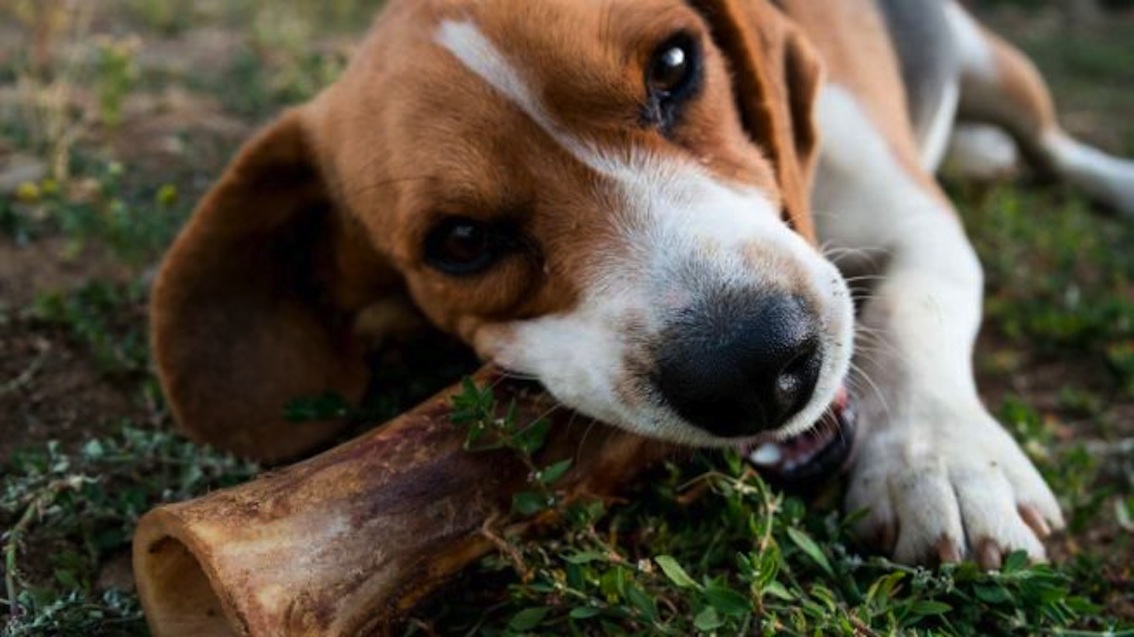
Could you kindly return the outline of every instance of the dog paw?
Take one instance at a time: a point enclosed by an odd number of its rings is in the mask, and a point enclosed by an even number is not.
[[[846,503],[848,511],[866,510],[856,527],[859,537],[904,563],[931,564],[972,559],[985,569],[998,569],[1006,555],[1022,549],[1036,562],[1046,559],[1042,539],[1064,526],[1062,514],[1051,490],[1011,436],[981,407],[974,407],[964,415],[939,409],[908,410],[900,422],[885,423],[865,433],[852,468]]]

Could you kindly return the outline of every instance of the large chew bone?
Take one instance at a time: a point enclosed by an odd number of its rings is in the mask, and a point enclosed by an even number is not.
[[[318,456],[244,484],[187,502],[162,506],[142,517],[134,538],[134,568],[138,589],[152,633],[158,637],[190,635],[381,635],[433,587],[493,548],[487,530],[525,531],[531,523],[510,518],[512,495],[528,488],[528,470],[513,451],[471,453],[462,448],[466,433],[450,424],[452,388],[380,428]],[[610,495],[629,478],[671,451],[666,446],[602,426],[559,409],[552,411],[552,432],[538,462],[543,466],[566,457],[575,458],[572,470],[555,486],[569,497]],[[505,383],[489,371],[476,374],[477,384],[492,383],[502,406],[515,398],[517,423],[531,422],[553,408],[548,396]]]

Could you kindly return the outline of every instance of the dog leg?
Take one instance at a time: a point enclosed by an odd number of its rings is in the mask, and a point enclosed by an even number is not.
[[[874,256],[882,266],[882,278],[862,307],[854,384],[861,427],[846,503],[848,510],[868,509],[857,530],[903,562],[953,561],[970,555],[987,568],[995,568],[1006,553],[1023,548],[1036,560],[1045,557],[1041,537],[1063,524],[1058,504],[1043,479],[1010,435],[991,417],[979,398],[974,380],[971,356],[981,316],[982,270],[953,209],[932,178],[918,167],[914,157],[902,160],[876,129],[850,92],[830,85],[820,99],[818,113],[825,140],[816,192],[816,207],[821,239],[835,247]]]
[[[1099,202],[1129,215],[1134,215],[1134,162],[1113,157],[1074,139],[1059,127],[1050,92],[1036,68],[1024,55],[998,36],[983,28],[956,3],[949,3],[948,8],[949,22],[960,49],[962,60],[960,119],[989,123],[1005,129],[1015,140],[1032,166],[1043,172],[1052,174],[1078,187]]]

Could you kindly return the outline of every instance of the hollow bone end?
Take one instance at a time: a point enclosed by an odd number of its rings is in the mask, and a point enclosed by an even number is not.
[[[186,531],[186,525],[178,519],[176,512],[165,508],[152,511],[144,517],[134,541],[134,573],[146,573],[147,577],[137,578],[138,591],[146,611],[147,621],[155,637],[175,637],[193,635],[210,635],[220,637],[242,637],[248,634],[234,610],[217,596],[217,592],[227,589],[214,583],[216,576],[208,571],[208,560],[199,559],[199,551],[208,550]]]

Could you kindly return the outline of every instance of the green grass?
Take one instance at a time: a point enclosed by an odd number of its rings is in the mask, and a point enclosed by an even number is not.
[[[6,635],[137,635],[147,633],[136,597],[114,586],[101,588],[95,585],[106,561],[126,555],[136,520],[157,503],[189,498],[215,488],[239,483],[254,475],[256,466],[187,442],[173,433],[141,428],[131,422],[121,422],[113,435],[88,440],[77,452],[66,452],[54,443],[20,453],[5,461],[0,498],[0,519],[7,530],[3,537],[5,570]]]
[[[774,492],[733,457],[707,454],[659,468],[617,504],[582,502],[565,507],[563,529],[537,538],[504,538],[511,549],[485,558],[416,612],[404,630],[410,634],[817,634],[1134,634],[1134,469],[1122,446],[1134,433],[1134,224],[1093,211],[1080,198],[1059,188],[950,186],[987,269],[987,319],[976,360],[991,406],[1045,473],[1068,515],[1070,532],[1050,545],[1057,559],[1051,566],[1027,566],[1014,556],[998,574],[983,574],[969,564],[933,569],[907,568],[867,554],[853,542],[837,506],[839,485],[831,485],[817,500]],[[20,302],[0,298],[0,344],[47,341],[49,352],[74,352],[64,367],[27,368],[0,379],[0,428],[32,401],[73,366],[89,370],[100,386],[124,394],[135,410],[128,418],[90,412],[86,390],[60,400],[77,415],[67,424],[81,435],[32,437],[23,450],[0,461],[0,539],[4,580],[0,617],[6,635],[147,635],[137,599],[122,576],[133,524],[157,503],[181,500],[251,478],[257,467],[185,441],[176,434],[152,375],[143,310],[154,265],[236,141],[192,130],[177,133],[188,149],[178,161],[118,160],[106,142],[115,134],[97,130],[79,141],[69,154],[66,179],[33,183],[18,196],[0,196],[0,242],[13,246],[54,245],[53,264],[81,270],[95,247],[129,274],[112,279],[89,275],[78,283],[40,289]],[[79,74],[102,103],[93,107],[127,127],[130,96],[176,88],[217,101],[226,114],[254,126],[286,104],[308,98],[340,71],[345,59],[336,47],[311,43],[341,28],[358,31],[374,3],[293,1],[301,28],[256,19],[283,6],[263,0],[233,0],[212,14],[184,1],[180,13],[151,0],[124,0],[113,5],[113,20],[150,39],[183,38],[199,28],[238,29],[247,36],[236,54],[218,67],[195,69],[187,78],[152,67],[134,79],[131,58],[108,59],[102,73]],[[1087,40],[1039,28],[1018,30],[1070,109],[1110,123],[1101,129],[1134,155],[1130,75],[1134,26],[1128,19]],[[326,396],[293,403],[296,420],[336,414],[378,421],[426,396],[436,384],[461,372],[463,360],[428,360],[413,368],[395,353],[384,358],[379,394],[359,413]],[[47,152],[17,109],[0,109],[0,147],[36,154]],[[531,467],[538,478],[514,504],[526,516],[555,503],[556,467]],[[539,428],[503,421],[505,443],[527,458],[539,444]],[[492,407],[471,387],[458,407],[465,427],[484,421]],[[9,83],[24,73],[25,52],[0,62],[0,81]]]
[[[802,500],[774,492],[732,452],[663,468],[623,505],[607,508],[598,500],[556,505],[554,482],[566,466],[532,467],[531,491],[516,495],[513,509],[518,515],[531,515],[549,506],[558,506],[567,522],[565,532],[552,538],[506,538],[511,549],[487,559],[463,580],[468,586],[446,591],[419,612],[407,635],[428,628],[450,634],[517,635],[530,634],[661,635],[724,634],[810,635],[919,634],[1035,634],[1075,625],[1084,630],[1114,631],[1116,621],[1097,618],[1098,607],[1076,588],[1076,563],[1057,568],[1029,565],[1022,552],[1010,556],[999,573],[983,573],[971,562],[932,570],[901,566],[880,558],[863,557],[848,535],[849,520],[823,508],[810,512]],[[466,428],[470,450],[511,448],[529,463],[542,442],[546,423],[518,423],[499,418],[490,393],[468,384],[455,401],[454,422]],[[495,582],[488,593],[471,583]]]

